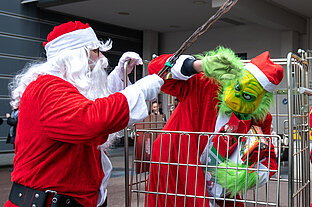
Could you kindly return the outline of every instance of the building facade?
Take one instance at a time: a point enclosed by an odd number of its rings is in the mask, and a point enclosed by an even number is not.
[[[5,143],[9,131],[9,127],[6,123],[5,114],[11,112],[8,85],[16,73],[22,70],[27,63],[43,60],[45,59],[45,51],[42,44],[45,41],[48,34],[55,26],[65,22],[79,20],[90,25],[95,31],[99,39],[105,40],[110,39],[114,42],[112,49],[104,54],[108,58],[110,66],[108,73],[117,64],[120,57],[125,51],[133,51],[142,55],[143,32],[138,30],[134,30],[103,23],[80,18],[72,16],[67,16],[62,14],[49,12],[38,7],[37,3],[32,3],[22,4],[20,0],[11,0],[9,1],[0,1],[0,89],[0,116],[4,121],[0,128],[0,151],[13,151],[12,145]]]

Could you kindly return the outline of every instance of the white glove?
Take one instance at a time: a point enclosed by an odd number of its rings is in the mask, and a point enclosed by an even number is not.
[[[142,91],[144,95],[146,101],[152,101],[156,100],[161,87],[164,83],[163,79],[158,76],[159,75],[154,74],[153,75],[149,75],[144,77],[136,82],[135,83],[134,85],[138,86]]]
[[[135,65],[142,65],[143,63],[142,59],[141,58],[138,53],[132,52],[125,52],[121,57],[119,60],[118,64],[115,68],[115,70],[118,70],[119,75],[122,80],[123,80],[124,72],[124,65],[127,61],[131,60],[130,61],[127,66],[127,72],[129,75],[132,71]]]

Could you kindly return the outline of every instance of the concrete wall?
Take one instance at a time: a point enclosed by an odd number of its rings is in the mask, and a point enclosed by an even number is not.
[[[189,54],[199,53],[206,50],[210,50],[220,45],[231,48],[237,53],[247,53],[247,58],[249,59],[267,50],[270,52],[272,58],[281,58],[286,56],[284,50],[294,49],[296,50],[299,46],[299,35],[295,36],[294,32],[290,31],[281,31],[272,29],[258,25],[241,25],[241,26],[221,28],[212,28],[200,37],[186,52]],[[159,48],[159,53],[168,53],[173,52],[178,49],[181,44],[191,35],[193,31],[187,31],[183,32],[177,32],[165,33],[160,35]]]

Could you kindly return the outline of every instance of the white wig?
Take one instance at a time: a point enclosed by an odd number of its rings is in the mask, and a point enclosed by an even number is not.
[[[17,74],[13,80],[9,85],[9,89],[11,93],[11,103],[12,108],[17,109],[19,105],[22,96],[27,86],[41,75],[53,75],[61,78],[71,83],[85,96],[89,99],[94,100],[101,97],[107,96],[109,92],[107,88],[107,74],[105,70],[108,66],[108,62],[107,58],[101,58],[96,63],[92,71],[90,69],[89,61],[91,61],[89,57],[90,55],[90,50],[98,48],[102,51],[106,51],[112,48],[112,44],[111,40],[109,40],[104,43],[87,45],[87,46],[76,49],[66,50],[59,52],[57,56],[48,59],[48,61],[39,61],[27,64],[21,73]]]

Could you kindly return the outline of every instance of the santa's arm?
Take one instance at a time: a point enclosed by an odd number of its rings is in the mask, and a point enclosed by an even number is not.
[[[41,104],[40,121],[48,137],[55,140],[60,141],[79,144],[94,143],[101,144],[105,142],[101,135],[106,135],[120,130],[128,126],[143,120],[148,114],[147,107],[145,101],[150,101],[156,97],[163,82],[163,80],[154,74],[141,79],[134,84],[121,91],[104,98],[99,98],[94,101],[89,100],[82,95],[78,90],[69,83],[61,79],[57,78],[50,80],[44,90],[38,90],[43,93],[38,95],[39,101],[37,102]]]

